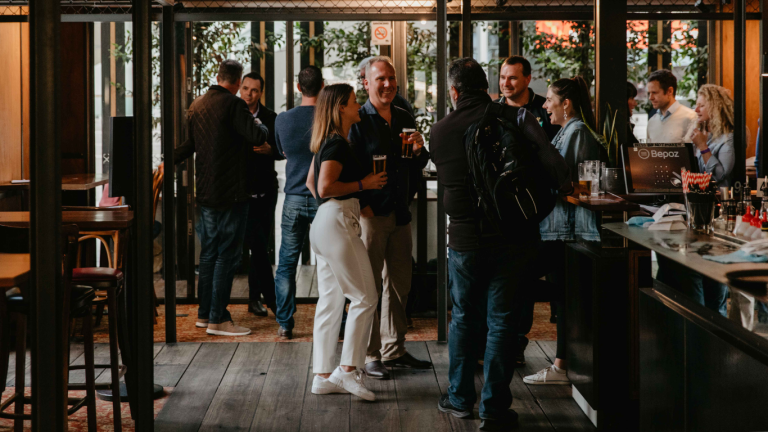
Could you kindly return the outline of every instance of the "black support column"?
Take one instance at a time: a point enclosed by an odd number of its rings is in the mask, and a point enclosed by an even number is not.
[[[153,314],[152,245],[152,232],[154,216],[152,212],[152,160],[151,41],[151,22],[150,13],[151,3],[147,1],[135,0],[132,7],[133,30],[133,48],[134,152],[135,194],[133,205],[134,213],[134,234],[132,238],[134,259],[130,262],[134,267],[135,276],[127,288],[129,303],[129,324],[135,338],[131,339],[133,361],[129,372],[133,374],[135,386],[130,396],[134,401],[136,430],[151,432],[153,427]]]
[[[67,376],[65,372],[68,355],[61,274],[62,248],[60,241],[61,215],[61,176],[60,113],[61,109],[60,86],[60,18],[61,5],[59,0],[36,0],[29,5],[30,37],[30,192],[31,275],[29,289],[31,349],[32,395],[34,406],[31,429],[39,431],[67,431]]]
[[[626,143],[628,113],[626,87],[627,77],[626,54],[626,27],[627,7],[626,2],[607,0],[596,0],[595,7],[596,51],[596,117],[599,125],[609,104],[616,114],[616,127],[620,145]]]
[[[164,160],[169,162],[165,174],[163,185],[162,213],[164,234],[163,251],[165,258],[163,272],[165,287],[165,297],[166,343],[173,343],[177,342],[176,325],[176,277],[175,266],[176,262],[175,243],[176,236],[175,223],[174,169],[173,162],[174,158],[176,107],[175,97],[176,57],[174,48],[176,43],[173,6],[164,6],[162,14],[162,66],[161,68],[162,150]]]
[[[746,0],[734,0],[734,95],[734,136],[735,164],[731,175],[732,182],[744,182],[746,178],[746,169],[745,165],[747,144],[746,109]]]
[[[462,0],[462,57],[473,57],[473,37],[471,15],[471,0]]]
[[[447,342],[448,334],[447,305],[447,260],[446,237],[446,217],[443,203],[444,195],[444,189],[438,180],[437,217],[437,240],[438,244],[437,257],[437,294],[438,342]],[[436,0],[437,48],[437,60],[436,64],[437,78],[437,117],[438,121],[446,116],[447,101],[446,97],[448,92],[447,81],[447,4],[446,0]]]
[[[760,141],[756,144],[760,147],[756,150],[759,154],[759,161],[758,172],[760,176],[764,176],[768,175],[768,157],[766,157],[766,151],[768,151],[766,144],[766,134],[763,133],[766,122],[766,116],[768,108],[768,27],[768,0],[762,0],[761,5],[761,66],[761,81],[760,90],[761,94],[760,137]]]
[[[294,44],[293,29],[294,21],[286,21],[286,47],[285,51],[286,75],[286,111],[292,109],[294,106],[294,53],[293,55]]]

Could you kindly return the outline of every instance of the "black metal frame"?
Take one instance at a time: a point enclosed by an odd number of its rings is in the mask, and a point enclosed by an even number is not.
[[[162,203],[163,226],[165,231],[163,242],[164,265],[163,274],[165,289],[164,303],[166,326],[166,343],[173,343],[177,342],[176,321],[176,257],[175,248],[176,240],[175,217],[174,168],[173,164],[175,143],[176,96],[176,87],[175,83],[176,73],[175,67],[176,57],[175,48],[176,40],[173,8],[169,6],[163,6],[163,13],[161,48],[162,63],[161,68],[161,82],[162,138],[163,160],[170,162],[165,172],[168,178],[164,178],[162,194],[163,198]]]
[[[768,14],[763,14],[761,22],[761,60],[760,68],[761,76],[760,80],[761,104],[760,127],[762,128],[766,121],[766,112],[768,109],[768,76],[762,75],[768,73],[767,65],[768,59]],[[768,158],[765,156],[768,149],[766,145],[767,142],[765,133],[760,133],[760,139],[758,143],[760,156],[758,170],[762,176],[768,175]],[[768,11],[768,0],[762,0],[761,7],[762,11]]]
[[[64,321],[62,278],[61,272],[62,246],[60,242],[61,220],[61,150],[60,135],[61,125],[60,42],[60,9],[58,0],[37,0],[29,7],[30,69],[30,247],[31,281],[29,285],[30,323],[30,334],[34,335],[31,346],[32,397],[33,401],[32,430],[63,431],[67,426],[67,365],[68,355],[66,327]]]
[[[618,142],[625,143],[627,130],[626,126],[628,119],[626,90],[627,74],[626,58],[627,53],[626,34],[626,19],[621,18],[627,14],[627,8],[625,3],[612,0],[596,0],[595,5],[596,50],[595,57],[596,105],[595,113],[599,125],[604,116],[607,106],[610,105],[616,113]]]
[[[132,346],[133,365],[129,365],[128,371],[134,384],[131,397],[136,408],[134,413],[136,430],[152,432],[154,423],[153,406],[153,315],[154,311],[152,269],[152,235],[154,216],[152,212],[152,159],[151,44],[150,4],[146,1],[133,0],[133,34],[134,162],[135,183],[134,210],[134,219],[135,233],[132,243],[132,263],[133,282],[127,287],[129,302],[129,326],[134,329],[134,339],[129,341]]]
[[[443,203],[444,197],[444,186],[438,182],[437,213],[438,246],[437,255],[437,296],[438,342],[448,342],[447,297],[448,292],[447,281],[447,248],[446,215]],[[436,64],[437,72],[437,121],[443,119],[446,115],[446,95],[448,91],[447,80],[447,33],[448,29],[447,22],[447,0],[436,0],[437,8],[436,14],[437,34],[437,60]]]
[[[735,127],[733,141],[736,161],[745,161],[747,143],[746,108],[746,79],[745,75],[746,67],[746,0],[733,0],[734,40],[734,121]],[[731,178],[738,182],[746,178],[745,162],[734,164]]]

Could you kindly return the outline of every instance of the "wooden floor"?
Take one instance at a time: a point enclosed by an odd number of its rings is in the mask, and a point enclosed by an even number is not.
[[[318,296],[317,287],[316,265],[299,265],[296,276],[297,286],[297,291],[296,296],[299,301],[316,300]],[[236,274],[234,280],[231,295],[231,302],[238,303],[246,302],[249,296],[248,287],[248,275],[244,274]],[[165,296],[165,284],[160,274],[154,274],[154,286],[158,299],[163,299]],[[181,299],[187,297],[187,285],[186,281],[177,281],[176,286],[176,291],[177,299]],[[273,266],[273,275],[277,267]]]
[[[376,393],[378,400],[371,404],[351,395],[334,395],[316,396],[310,393],[312,343],[230,343],[179,344],[162,346],[155,359],[155,383],[176,388],[155,421],[155,431],[327,431],[336,432],[355,431],[476,431],[480,420],[461,420],[439,412],[436,407],[439,396],[447,391],[448,346],[434,342],[407,342],[408,351],[420,358],[431,358],[435,369],[423,370],[393,369],[393,380],[385,381],[365,380],[368,387]],[[595,429],[572,399],[570,386],[526,386],[520,377],[550,365],[555,342],[540,343],[532,342],[526,354],[528,366],[517,370],[511,388],[515,399],[512,407],[520,414],[519,431],[591,431]],[[479,393],[483,381],[482,370],[478,370],[475,382]]]
[[[294,431],[367,432],[476,431],[480,420],[461,420],[439,412],[436,407],[439,396],[448,390],[448,345],[435,342],[406,342],[408,351],[417,357],[432,360],[434,368],[427,370],[392,369],[393,379],[388,381],[365,380],[368,388],[375,392],[378,399],[374,404],[349,395],[316,396],[310,393],[312,343],[199,343],[155,344],[154,382],[165,387],[176,387],[155,421],[155,431],[236,431],[281,432]],[[555,342],[534,342],[530,343],[526,352],[527,366],[517,369],[511,387],[514,398],[512,408],[520,414],[518,430],[534,432],[545,431],[592,431],[596,430],[571,397],[570,386],[527,386],[522,381],[522,376],[533,373],[549,365],[554,356]],[[95,344],[95,363],[107,363],[109,354],[107,344]],[[72,364],[83,364],[82,345],[72,344],[71,359]],[[109,382],[110,374],[105,370],[96,370],[96,382]],[[70,382],[84,383],[84,371],[72,371]],[[478,369],[474,380],[479,395],[483,382],[482,370]],[[14,356],[11,356],[7,385],[13,386]],[[29,360],[27,360],[27,385],[29,385]]]

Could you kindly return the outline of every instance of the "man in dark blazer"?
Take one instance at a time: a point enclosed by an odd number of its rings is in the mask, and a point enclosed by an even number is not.
[[[262,302],[275,312],[275,292],[271,261],[269,255],[269,244],[270,234],[274,228],[273,224],[278,190],[277,174],[274,167],[275,160],[283,159],[276,147],[274,128],[277,114],[260,103],[265,86],[265,81],[257,72],[250,72],[243,77],[239,96],[246,102],[255,122],[263,124],[269,131],[267,141],[258,145],[254,144],[253,149],[248,158],[248,189],[251,194],[245,241],[250,251],[249,280],[249,313],[266,317],[268,313]]]

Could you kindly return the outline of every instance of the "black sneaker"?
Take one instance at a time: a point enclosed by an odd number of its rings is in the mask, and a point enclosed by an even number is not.
[[[529,341],[526,339],[524,339],[519,342],[518,349],[515,355],[515,367],[522,367],[526,365],[525,355],[525,351],[527,347]]]
[[[457,408],[452,405],[447,394],[445,394],[440,397],[438,404],[438,408],[441,412],[448,413],[458,418],[465,419],[471,419],[473,416],[472,410],[468,411]]]
[[[497,432],[512,430],[516,424],[518,419],[518,415],[515,411],[510,409],[506,413],[502,418],[494,418],[482,419],[478,430]]]

